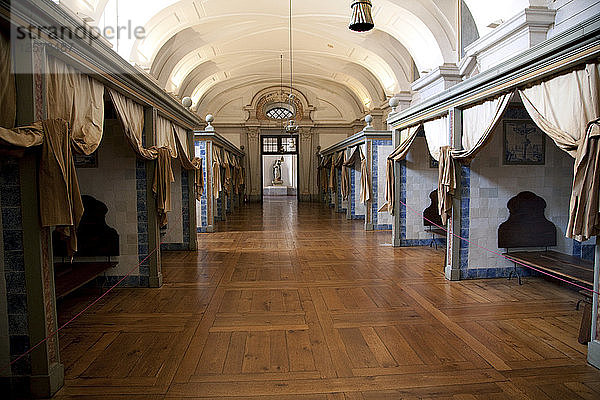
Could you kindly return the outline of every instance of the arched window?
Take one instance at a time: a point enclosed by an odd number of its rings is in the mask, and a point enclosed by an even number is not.
[[[295,114],[294,108],[288,104],[284,103],[275,103],[266,107],[265,112],[266,117],[273,120],[288,120],[293,118]]]

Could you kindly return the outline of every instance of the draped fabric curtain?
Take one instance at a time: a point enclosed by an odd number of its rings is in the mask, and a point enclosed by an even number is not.
[[[108,92],[124,130],[126,138],[134,151],[139,157],[148,160],[153,160],[157,158],[157,152],[152,149],[147,149],[143,147],[144,122],[144,108],[133,100],[112,89],[108,88]]]
[[[438,182],[438,210],[441,217],[442,223],[445,226],[452,213],[452,200],[457,186],[454,160],[452,156],[452,148],[449,146],[445,146],[440,149],[440,152]]]
[[[452,156],[456,159],[458,158],[466,160],[470,160],[474,158],[479,151],[488,143],[496,126],[502,117],[512,97],[513,93],[509,93],[475,106],[462,110],[462,150],[457,152],[453,152]]]
[[[371,200],[372,188],[371,181],[371,177],[368,169],[367,160],[361,146],[359,147],[361,164],[361,190],[360,199],[361,203],[365,204]]]
[[[224,169],[225,174],[224,175],[224,179],[225,179],[223,187],[225,191],[228,191],[231,184],[232,175],[231,172],[230,153],[226,151],[225,151],[223,155],[223,159],[221,165]]]
[[[14,127],[16,114],[16,94],[15,83],[12,64],[10,40],[0,33],[0,103],[2,106],[0,109],[0,127],[10,129]]]
[[[177,146],[176,144],[173,125],[171,121],[165,118],[158,114],[156,121],[156,148],[164,148],[168,149],[170,154],[172,158],[178,158]]]
[[[172,126],[175,134],[175,138],[181,146],[181,150],[182,150],[185,157],[181,157],[181,153],[179,152],[180,158],[186,158],[190,161],[193,157],[192,158],[190,154],[188,139],[188,133],[185,129],[180,126],[176,124],[172,123]]]
[[[162,147],[157,149],[157,159],[155,165],[154,177],[152,189],[157,202],[159,224],[161,228],[165,227],[168,222],[167,213],[172,211],[171,202],[171,183],[175,181],[172,169],[172,156],[170,150],[164,147]]]
[[[438,189],[438,210],[444,226],[450,217],[452,210],[452,199],[455,194],[457,183],[455,161],[468,162],[474,158],[480,150],[484,148],[491,138],[495,127],[502,117],[512,97],[512,93],[508,93],[472,107],[467,108],[462,111],[462,145],[463,149],[458,151],[453,149],[448,145],[440,148],[439,156]],[[447,135],[447,124],[438,123],[429,126],[431,132],[438,130],[441,136],[442,131]],[[428,127],[426,122],[425,126],[426,132]]]
[[[346,151],[343,151],[343,160],[341,163],[341,169],[342,173],[341,178],[341,185],[342,199],[347,200],[350,194],[351,190],[349,167],[345,166],[347,159],[347,155]]]
[[[42,147],[42,152],[39,169],[40,211],[42,227],[56,227],[56,229],[66,242],[69,256],[73,255],[77,250],[77,228],[82,217],[84,210],[72,153],[71,140],[68,124],[64,119],[43,121],[44,140]]]
[[[331,154],[331,163],[329,181],[329,188],[333,190],[335,188],[336,180],[335,173],[336,163],[336,159],[335,154]]]
[[[447,115],[424,123],[424,130],[430,154],[438,162],[440,158],[440,149],[445,146],[450,146],[449,139],[449,119]]]
[[[395,179],[394,166],[395,162],[398,162],[405,158],[415,140],[422,125],[417,125],[412,127],[402,130],[400,134],[401,138],[405,138],[400,144],[388,157],[386,167],[386,188],[385,197],[386,203],[381,207],[379,211],[388,211],[391,215],[395,215]]]
[[[361,159],[361,153],[360,146],[355,146],[357,147],[354,147],[351,154],[344,163],[344,166],[357,170],[356,165]]]
[[[600,116],[600,81],[598,64],[587,64],[584,68],[554,77],[534,86],[519,91],[526,109],[536,124],[562,149],[575,158],[573,187],[570,204],[570,216],[566,236],[581,241],[600,234],[600,222],[598,198],[599,187],[598,172],[600,157],[598,143],[599,138],[597,121]]]
[[[29,126],[27,126],[10,129],[0,127],[0,144],[5,143],[13,146],[25,148],[33,147],[42,145],[44,138],[44,133],[43,122],[36,122]]]
[[[212,149],[212,162],[213,184],[213,195],[214,199],[218,199],[222,190],[221,171],[221,165],[220,148],[214,145],[213,142]]]
[[[47,98],[48,116],[52,119],[61,118],[69,122],[71,130],[71,140],[76,150],[86,155],[92,154],[99,146],[102,138],[104,119],[104,86],[93,78],[83,74],[54,57],[47,57],[47,64],[48,71],[47,78]]]
[[[182,128],[174,124],[173,126],[175,133],[175,137],[178,149],[179,158],[182,167],[186,170],[191,171],[194,175],[194,194],[196,199],[200,201],[204,191],[204,182],[202,160],[196,157],[190,158],[189,155],[189,150],[187,144],[187,132]]]

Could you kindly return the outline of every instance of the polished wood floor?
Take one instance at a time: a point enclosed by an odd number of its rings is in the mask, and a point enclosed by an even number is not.
[[[446,399],[600,399],[600,372],[586,365],[585,348],[576,341],[581,314],[575,308],[577,293],[539,279],[526,279],[523,287],[504,279],[447,283],[441,274],[443,254],[430,248],[392,249],[389,232],[363,232],[360,222],[352,222],[319,205],[299,204],[286,200],[272,201],[246,208],[219,226],[220,233],[199,236],[200,250],[196,253],[168,253],[163,256],[164,287],[160,289],[118,289],[60,335],[61,353],[66,369],[66,383],[55,399],[135,399],[144,400],[189,399],[305,400]],[[61,320],[67,320],[97,293],[69,297],[61,306]]]

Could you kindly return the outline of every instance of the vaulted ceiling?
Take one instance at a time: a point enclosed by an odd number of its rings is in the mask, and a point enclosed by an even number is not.
[[[163,88],[179,97],[191,96],[196,110],[201,112],[226,91],[232,88],[277,86],[280,81],[280,54],[284,56],[284,81],[289,83],[289,0],[283,0],[119,0],[59,0],[100,27],[130,24],[145,27],[146,38],[123,37],[114,43],[115,50],[125,58],[150,72]],[[457,21],[459,0],[373,0],[376,29],[368,33],[356,33],[348,30],[350,0],[293,0],[294,84],[325,98],[324,90],[332,93],[332,98],[323,100],[332,102],[347,101],[347,112],[359,114],[384,104],[391,95],[410,90],[415,70],[426,72],[443,64],[457,62]],[[484,16],[490,7],[481,7],[482,0],[471,0],[477,13],[475,18],[481,31],[485,27],[481,21],[498,19],[491,15]],[[529,4],[527,0],[510,0],[498,7],[524,8]],[[345,116],[352,119],[360,115]]]

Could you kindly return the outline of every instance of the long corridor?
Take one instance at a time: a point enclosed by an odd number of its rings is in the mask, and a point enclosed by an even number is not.
[[[443,252],[427,248],[391,248],[389,232],[364,232],[362,225],[318,204],[297,204],[295,200],[268,200],[262,205],[249,205],[218,227],[218,233],[199,235],[199,251],[163,254],[164,287],[160,289],[117,289],[60,335],[61,355],[66,368],[66,382],[56,399],[291,399],[321,400],[346,399],[600,399],[600,372],[586,365],[586,347],[576,342],[581,314],[575,308],[577,293],[540,279],[526,278],[523,287],[505,279],[448,283],[442,275]],[[99,293],[90,293],[69,298],[60,308],[62,322],[67,320]]]

